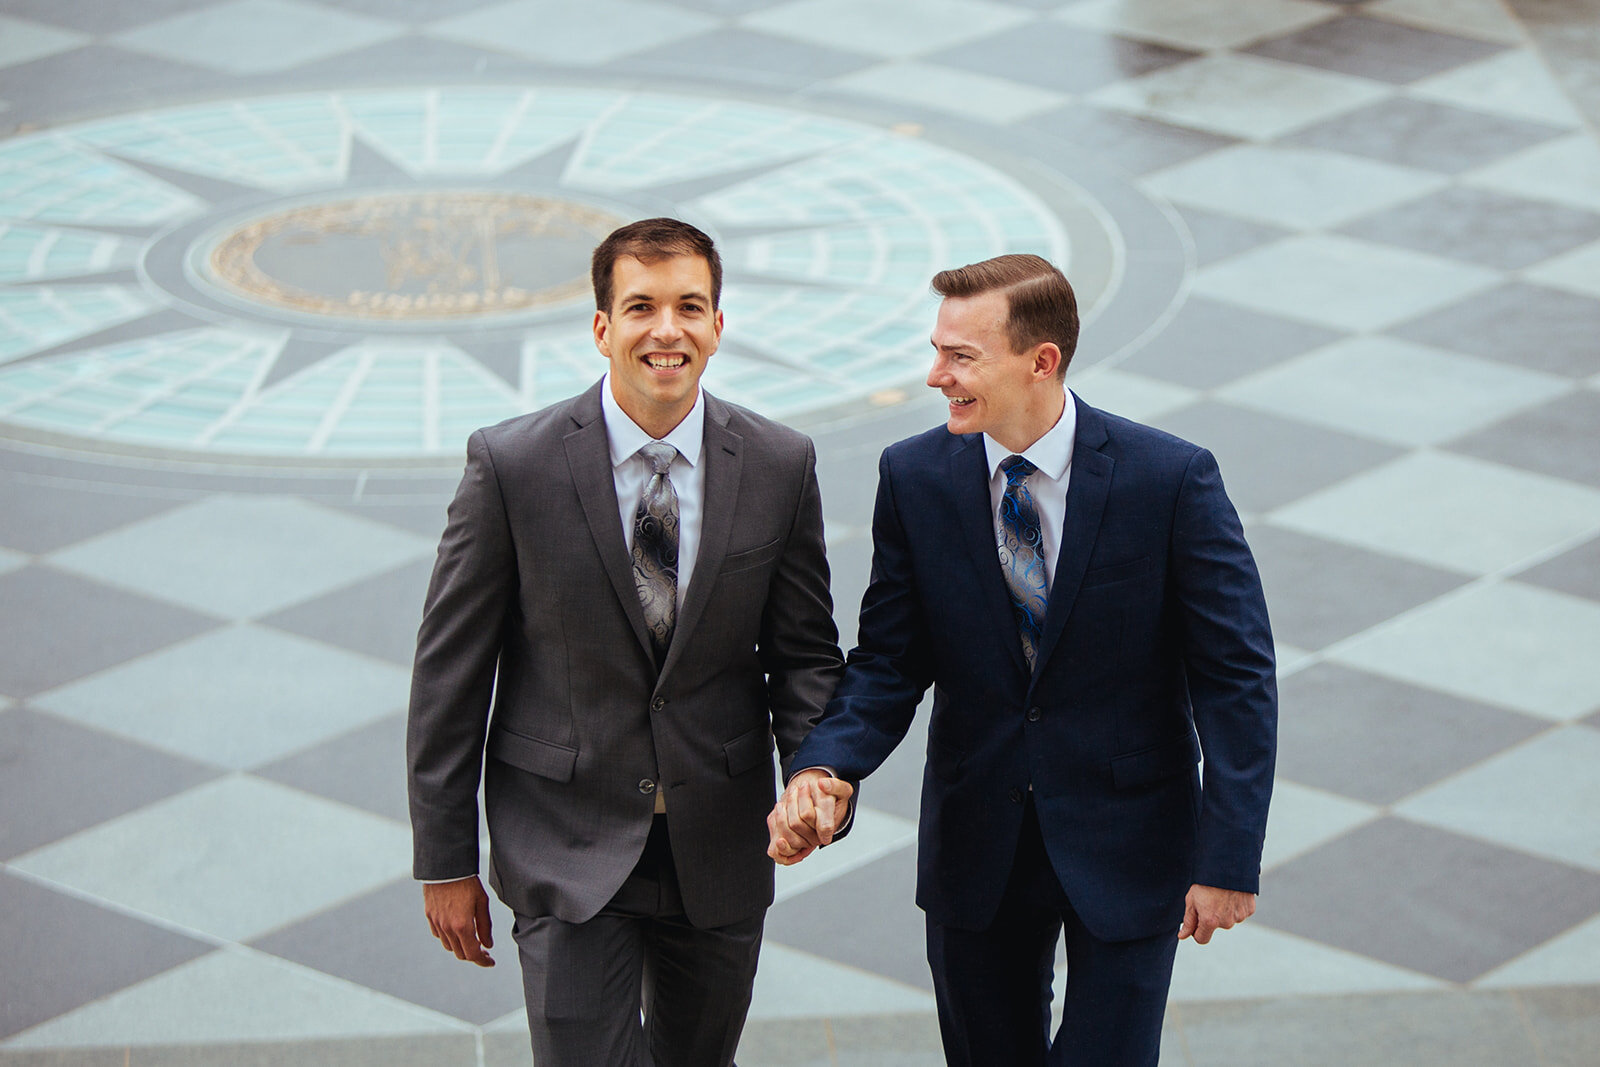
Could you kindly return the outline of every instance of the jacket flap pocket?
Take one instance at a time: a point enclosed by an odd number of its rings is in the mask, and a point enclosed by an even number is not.
[[[771,766],[771,755],[774,745],[773,738],[765,726],[748,731],[724,743],[723,747],[725,752],[729,776],[737,776],[763,764]]]
[[[1153,569],[1150,557],[1144,556],[1127,562],[1091,569],[1085,573],[1081,587],[1087,587],[1105,585],[1145,575]]]
[[[773,560],[780,554],[782,547],[781,539],[775,539],[767,544],[725,556],[719,571],[724,574],[733,573],[757,567]]]
[[[1200,754],[1196,738],[1191,734],[1175,740],[1113,758],[1110,763],[1113,782],[1116,788],[1127,788],[1148,784],[1186,773],[1199,761]]]
[[[491,730],[487,745],[487,754],[491,757],[528,772],[560,782],[569,782],[573,776],[578,753],[577,749],[536,738],[528,737],[503,729]]]

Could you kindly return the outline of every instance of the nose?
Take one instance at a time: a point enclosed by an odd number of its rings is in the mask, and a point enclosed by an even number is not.
[[[935,357],[926,380],[926,385],[932,388],[940,389],[954,381],[953,376],[950,372],[948,362],[943,355],[939,354]]]
[[[676,310],[671,308],[663,308],[652,325],[651,336],[659,341],[674,342],[683,335],[683,329]]]

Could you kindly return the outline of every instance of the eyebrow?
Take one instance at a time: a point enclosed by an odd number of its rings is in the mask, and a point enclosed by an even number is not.
[[[633,292],[621,298],[622,303],[629,304],[639,301],[649,302],[658,299],[652,294],[641,292]],[[709,296],[701,291],[691,291],[681,295],[677,298],[680,302],[687,301],[694,301],[704,303],[709,303]]]

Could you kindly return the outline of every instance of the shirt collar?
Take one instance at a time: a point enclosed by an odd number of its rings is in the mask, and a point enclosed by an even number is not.
[[[1067,388],[1063,412],[1055,425],[1021,454],[1041,472],[1054,481],[1062,481],[1070,467],[1075,441],[1076,419],[1076,400],[1071,390]],[[983,437],[991,481],[999,470],[1000,464],[1013,453],[985,432]]]
[[[633,457],[641,447],[655,440],[641,428],[621,409],[610,388],[608,373],[601,381],[602,416],[606,429],[611,461],[614,468]],[[698,464],[703,444],[703,429],[705,414],[704,391],[697,388],[695,403],[683,420],[661,440],[673,446],[691,467]]]

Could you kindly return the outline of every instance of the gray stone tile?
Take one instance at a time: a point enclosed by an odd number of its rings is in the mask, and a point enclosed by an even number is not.
[[[762,10],[787,2],[787,0],[665,0],[671,5],[712,15],[735,16]]]
[[[1176,209],[1188,228],[1196,246],[1196,265],[1201,268],[1208,264],[1263,245],[1287,235],[1289,231],[1281,227],[1207,211],[1197,207],[1187,206]]]
[[[1179,410],[1156,420],[1161,428],[1211,450],[1218,460],[1231,499],[1242,512],[1266,512],[1403,454],[1397,448],[1214,401],[1207,401]]]
[[[1080,93],[1176,64],[1193,57],[1195,53],[1124,39],[1048,22],[1018,26],[926,56],[928,61],[1070,93]]]
[[[533,1067],[533,1063],[529,1039],[526,1033],[493,1032],[484,1034],[482,1043],[483,1055],[475,1067]]]
[[[446,510],[452,494],[446,493],[436,502],[423,504],[371,502],[365,500],[359,503],[329,502],[329,506],[344,512],[404,529],[436,542],[443,533],[447,517]]]
[[[1453,992],[1292,999],[1280,998],[1249,1002],[1214,1002],[1184,1006],[1184,1036],[1195,1067],[1351,1067],[1355,1065],[1450,1065],[1454,1067],[1496,1067],[1543,1062],[1510,994]]]
[[[404,823],[409,821],[405,767],[406,715],[398,713],[254,770],[254,774]]]
[[[1560,592],[1588,597],[1600,601],[1600,538],[1595,538],[1515,576],[1519,581],[1540,586]]]
[[[916,850],[908,847],[834,879],[819,888],[778,903],[767,914],[764,937],[766,942],[801,947],[808,953],[877,974],[920,989],[932,990],[925,950],[925,924],[922,912],[915,906]],[[847,899],[859,914],[874,916],[871,924],[839,923],[839,903]],[[849,848],[848,837],[836,847]]]
[[[1202,389],[1213,388],[1339,339],[1343,335],[1325,328],[1275,317],[1203,297],[1191,296],[1164,329],[1121,364],[1120,369]]]
[[[108,45],[94,44],[0,70],[0,96],[13,106],[4,117],[9,124],[24,115],[34,117],[82,113],[104,107],[107,85],[114,85],[126,106],[156,95],[192,92],[217,84],[217,77],[191,65],[142,55]]]
[[[46,553],[128,523],[173,509],[183,503],[182,499],[155,497],[8,477],[0,480],[0,496],[17,504],[0,508],[0,545],[34,554]]]
[[[1567,132],[1564,128],[1533,123],[1406,97],[1394,97],[1303,129],[1282,139],[1285,143],[1335,150],[1403,165],[1454,174],[1484,165]]]
[[[191,787],[218,775],[220,771],[20,706],[0,713],[0,809],[11,814],[0,825],[0,860],[4,860]]]
[[[0,692],[24,698],[217,627],[219,621],[185,609],[112,588],[43,566],[27,566],[0,576],[0,600],[7,608],[0,616]]]
[[[1600,347],[1594,340],[1600,333],[1600,300],[1521,282],[1511,282],[1492,290],[1477,294],[1389,329],[1389,333],[1403,338],[1535,369],[1575,377],[1585,377],[1600,372]]]
[[[300,64],[345,52],[400,33],[402,28],[388,20],[344,13],[302,0],[229,0],[202,11],[189,12],[125,31],[115,37],[116,44],[127,49],[235,74],[276,73]]]
[[[1275,639],[1312,652],[1385,620],[1462,584],[1466,579],[1459,574],[1264,524],[1253,524],[1247,532],[1266,590]]]
[[[0,976],[0,1038],[4,1038],[211,951],[211,946],[58,893],[0,870],[0,913],[12,918],[0,925],[0,958],[8,961]]]
[[[423,911],[421,886],[408,878],[355,898],[252,943],[255,948],[481,1026],[518,1009],[524,1002],[516,943],[512,936],[513,913],[491,895],[491,927],[495,968],[480,968],[457,959],[430,935]]]
[[[1591,1067],[1600,1048],[1600,988],[1592,986],[1563,987],[1522,989],[1515,993],[1526,1013],[1527,1022],[1539,1046],[1539,1063],[1548,1067]]]
[[[96,34],[109,34],[213,4],[217,0],[145,0],[132,4],[108,4],[100,0],[5,0],[6,13]]]
[[[1503,52],[1504,47],[1487,42],[1429,31],[1371,18],[1354,16],[1332,20],[1261,44],[1246,50],[1253,54],[1351,75],[1404,84]]]
[[[1184,162],[1213,150],[1236,143],[1235,139],[1077,103],[1032,117],[1019,124],[1023,130],[1062,139],[1073,149],[1090,153],[1096,161],[1135,176]]]
[[[1392,817],[1366,825],[1265,874],[1255,922],[1457,983],[1470,980],[1600,912],[1600,875]]]
[[[411,23],[421,23],[461,14],[488,6],[501,0],[337,0],[337,3],[324,5],[357,14]]]
[[[1600,215],[1548,202],[1523,199],[1466,187],[1454,187],[1366,216],[1340,228],[1339,232],[1369,240],[1510,270],[1526,267],[1579,247],[1600,237]]]
[[[322,60],[308,62],[296,68],[295,78],[310,83],[320,80],[332,84],[368,84],[390,87],[395,70],[417,71],[419,77],[426,76],[446,81],[468,82],[485,81],[540,80],[560,76],[561,72],[551,65],[487,48],[419,33],[407,33]],[[381,476],[381,472],[373,471],[373,477]]]
[[[1579,390],[1450,443],[1450,450],[1600,487],[1600,392]]]
[[[1390,804],[1550,727],[1548,722],[1330,664],[1317,664],[1281,680],[1278,774],[1294,781],[1376,804]]]
[[[753,82],[779,89],[799,89],[870,66],[878,61],[876,57],[787,38],[781,38],[741,28],[727,27],[629,55],[610,64],[613,72],[635,76],[659,73],[689,78],[718,77]]]
[[[430,560],[420,560],[260,619],[261,623],[353,651],[360,652],[404,665],[412,663],[425,594],[434,563]]]
[[[291,1063],[295,1067],[480,1067],[474,1034],[466,1033],[455,1035],[418,1034],[401,1037],[373,1037],[328,1040],[247,1042],[223,1044],[169,1045],[142,1045],[125,1060],[122,1048],[113,1049],[115,1057],[106,1067],[125,1067],[129,1063],[142,1067],[282,1067]],[[52,1060],[53,1052],[15,1052],[16,1063],[0,1054],[0,1065],[7,1067],[44,1067],[57,1063],[78,1065],[79,1060]],[[84,1060],[84,1067],[98,1066],[98,1061]],[[72,1050],[64,1055],[82,1054],[91,1050]]]
[[[749,1020],[745,1026],[738,1049],[737,1062],[747,1067],[821,1067],[834,1064],[837,1051],[837,1040],[831,1031],[832,1021],[812,1018],[793,1019]]]

